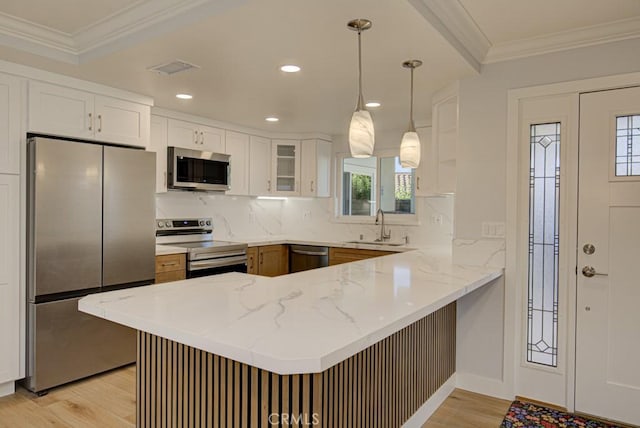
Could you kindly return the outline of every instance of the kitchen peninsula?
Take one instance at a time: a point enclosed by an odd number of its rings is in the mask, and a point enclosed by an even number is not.
[[[456,265],[446,256],[435,250],[422,249],[272,278],[236,273],[225,274],[88,296],[78,303],[81,311],[134,328],[138,330],[138,426],[269,426],[273,423],[297,420],[301,425],[332,426],[400,426],[413,416],[419,423],[421,406],[435,394],[446,396],[454,388],[452,376],[455,372],[456,300],[500,277],[503,270]]]

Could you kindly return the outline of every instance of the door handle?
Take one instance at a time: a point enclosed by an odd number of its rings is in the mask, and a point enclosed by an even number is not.
[[[100,113],[98,116],[99,125],[98,126],[97,132],[101,132],[102,128],[102,116]]]
[[[420,177],[417,177],[416,180],[416,189],[419,190],[420,190]]]
[[[199,144],[198,139],[198,131],[196,130],[194,130],[194,142],[195,144]]]
[[[271,180],[268,180],[267,185],[267,191],[270,192],[271,192]]]
[[[259,256],[259,264],[262,265],[263,263],[264,254],[262,253],[260,253]]]
[[[88,130],[91,131],[93,130],[93,114],[91,113],[88,114],[89,118],[89,123]]]
[[[314,182],[315,181],[311,180],[310,185],[310,191],[313,192],[314,192]]]
[[[203,145],[204,145],[204,133],[202,130],[200,133],[200,144]]]
[[[608,276],[608,274],[596,272],[595,268],[591,266],[587,266],[583,267],[582,272],[583,276],[590,278],[594,276]]]

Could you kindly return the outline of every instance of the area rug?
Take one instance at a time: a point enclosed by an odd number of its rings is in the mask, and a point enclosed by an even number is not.
[[[501,428],[572,428],[576,427],[597,428],[621,428],[621,426],[604,423],[557,410],[516,400],[511,405],[500,427]]]

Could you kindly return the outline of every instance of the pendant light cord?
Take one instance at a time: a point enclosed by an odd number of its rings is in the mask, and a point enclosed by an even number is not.
[[[358,74],[359,90],[356,111],[364,110],[364,104],[362,92],[362,71],[361,38],[361,30],[358,30],[357,35],[358,33]]]
[[[414,67],[411,68],[410,91],[411,91],[410,98],[410,118],[409,131],[411,132],[415,132],[415,127],[413,117],[413,104],[414,82]]]

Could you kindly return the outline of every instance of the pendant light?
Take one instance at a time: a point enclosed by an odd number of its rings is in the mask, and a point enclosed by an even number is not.
[[[361,32],[369,29],[372,25],[371,21],[364,19],[356,19],[348,22],[348,28],[358,33],[358,98],[355,112],[353,113],[349,129],[349,144],[352,157],[357,158],[366,158],[372,156],[374,145],[374,128],[371,114],[365,109],[362,91],[362,73],[361,50]]]
[[[421,150],[419,138],[416,132],[413,117],[413,79],[414,69],[422,65],[422,61],[418,60],[409,60],[402,63],[402,67],[411,69],[411,78],[410,113],[410,118],[408,130],[403,135],[400,147],[400,162],[402,167],[409,168],[417,168],[420,162]]]

